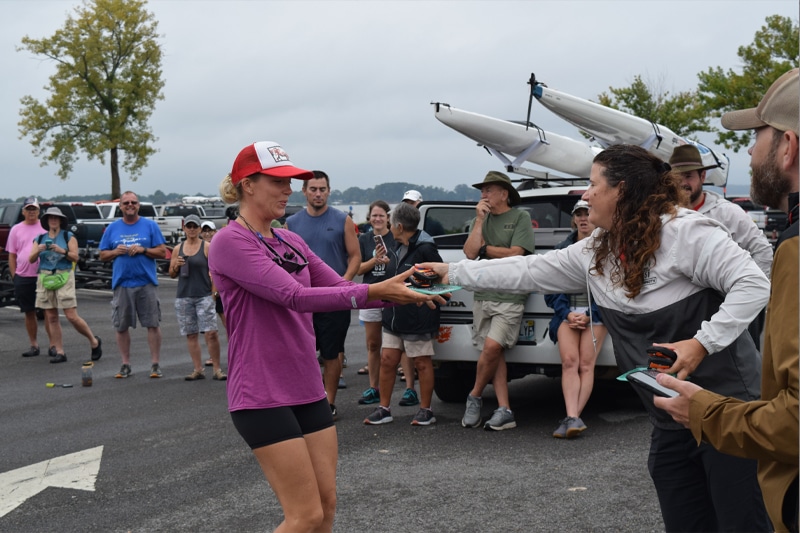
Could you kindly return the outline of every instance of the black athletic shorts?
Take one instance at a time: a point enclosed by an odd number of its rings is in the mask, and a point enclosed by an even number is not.
[[[345,343],[347,332],[350,326],[351,314],[351,310],[313,313],[313,323],[316,339],[316,347],[320,352],[320,356],[325,360],[332,360],[337,358],[339,353],[345,352]]]
[[[25,313],[30,312],[35,310],[36,294],[36,290],[38,277],[24,277],[16,274],[13,279],[14,291],[15,297],[21,312]]]
[[[271,408],[234,411],[230,413],[234,426],[249,446],[253,449],[296,438],[328,428],[334,425],[331,409],[328,400],[324,398],[316,402],[309,404]]]

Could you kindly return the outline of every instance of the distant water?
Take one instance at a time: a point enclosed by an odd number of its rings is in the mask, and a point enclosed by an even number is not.
[[[359,224],[367,222],[369,204],[340,204],[332,206],[346,213],[352,212],[354,221]],[[390,208],[395,206],[397,204],[390,204]]]

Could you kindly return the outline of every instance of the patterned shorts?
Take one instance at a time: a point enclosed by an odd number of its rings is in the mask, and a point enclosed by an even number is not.
[[[175,306],[180,333],[183,336],[203,332],[214,331],[218,330],[214,296],[209,296],[198,298],[176,298],[175,302]]]

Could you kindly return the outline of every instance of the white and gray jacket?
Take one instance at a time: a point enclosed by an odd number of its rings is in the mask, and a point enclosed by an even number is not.
[[[696,211],[722,223],[730,233],[732,238],[740,247],[749,252],[756,263],[769,280],[773,256],[773,249],[764,233],[741,207],[725,199],[714,191],[705,191],[705,200],[703,205]]]
[[[471,290],[502,290],[515,293],[539,292],[543,293],[590,292],[602,314],[604,323],[612,336],[617,365],[622,372],[647,364],[646,348],[655,343],[664,343],[696,338],[710,353],[691,376],[692,381],[711,391],[745,400],[759,399],[761,359],[746,328],[769,299],[769,281],[749,255],[732,240],[721,223],[690,210],[680,208],[676,217],[664,215],[661,233],[661,245],[645,278],[643,289],[634,299],[627,298],[624,288],[612,284],[609,276],[610,264],[604,265],[604,275],[591,274],[594,240],[601,230],[569,247],[544,254],[483,261],[463,261],[449,265],[449,282]],[[665,429],[683,429],[664,412],[653,407],[652,395],[640,393],[654,424]]]

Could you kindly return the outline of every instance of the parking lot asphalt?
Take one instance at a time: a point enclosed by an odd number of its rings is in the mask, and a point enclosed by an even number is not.
[[[13,307],[0,308],[0,356],[4,364],[0,380],[0,450],[0,532],[272,531],[281,521],[280,506],[246,445],[234,429],[226,410],[225,383],[209,380],[186,382],[183,378],[192,370],[184,339],[179,335],[174,310],[175,281],[164,279],[161,285],[163,379],[150,379],[145,329],[132,330],[132,378],[113,379],[120,364],[110,320],[110,290],[78,290],[78,312],[104,341],[104,357],[95,365],[93,387],[81,387],[81,363],[89,358],[88,343],[62,318],[68,363],[48,364],[47,357],[21,358],[28,345],[21,314]],[[337,397],[339,448],[337,532],[664,531],[657,500],[646,466],[650,424],[635,394],[624,383],[598,382],[583,417],[589,429],[579,438],[567,441],[550,437],[564,411],[559,380],[534,375],[511,383],[510,392],[518,428],[498,433],[460,427],[464,405],[432,401],[438,423],[427,428],[409,425],[417,407],[397,407],[403,389],[397,384],[393,398],[394,423],[383,426],[364,426],[363,419],[374,407],[356,404],[368,378],[355,373],[366,361],[363,331],[354,312],[347,343],[348,366],[344,372],[348,386]],[[488,416],[497,405],[490,386],[484,397],[483,416]],[[73,388],[46,388],[47,383],[72,384]],[[291,332],[264,332],[265,345],[273,335]],[[46,347],[45,331],[40,326],[39,342]]]

